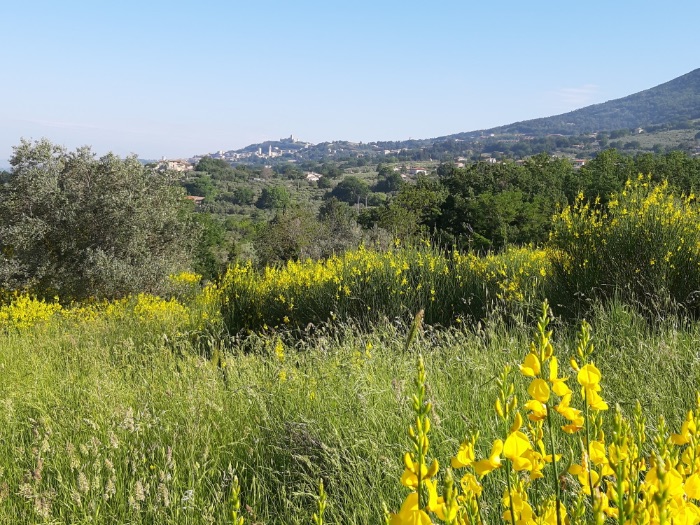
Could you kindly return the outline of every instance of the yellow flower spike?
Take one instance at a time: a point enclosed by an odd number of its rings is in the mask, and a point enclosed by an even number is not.
[[[584,417],[582,411],[569,406],[571,398],[571,393],[563,397],[561,403],[554,408],[557,412],[572,423],[562,426],[562,430],[568,433],[574,433],[583,428],[584,422]]]
[[[513,412],[516,408],[518,403],[518,397],[515,395],[513,395],[510,400],[507,407],[507,411],[509,414]]]
[[[541,402],[534,399],[531,399],[524,405],[526,409],[530,411],[528,415],[528,419],[532,421],[541,421],[545,419],[547,414],[546,410],[546,406]]]
[[[456,456],[451,459],[451,465],[453,469],[462,468],[470,466],[475,460],[474,442],[469,442],[465,441],[461,444]]]
[[[548,340],[544,350],[544,359],[545,361],[549,359],[553,356],[553,347],[551,343]],[[551,337],[552,332],[550,330],[547,335],[548,335],[548,338]]]
[[[550,382],[553,381],[557,380],[558,376],[558,361],[556,357],[557,356],[552,356],[549,362],[549,378]]]
[[[684,493],[683,484],[683,478],[679,472],[674,468],[670,468],[666,474],[665,484],[667,484],[669,495],[673,498],[680,496]]]
[[[532,508],[527,501],[526,496],[517,491],[510,495],[506,492],[503,498],[503,504],[506,509],[502,515],[502,519],[509,523],[513,521],[519,525],[534,525],[534,516]],[[516,516],[511,516],[511,508],[515,515]]]
[[[411,489],[416,489],[418,485],[418,478],[415,472],[410,470],[406,469],[403,473],[400,480],[401,484]],[[420,479],[424,479],[425,473],[428,471],[424,465],[421,469],[423,475]]]
[[[672,521],[673,524],[681,524],[694,525],[700,523],[700,509],[691,502],[674,500],[677,506],[674,510]]]
[[[590,460],[594,465],[599,466],[607,462],[607,460],[605,448],[605,444],[599,441],[591,441],[589,448],[589,456]]]
[[[581,489],[584,494],[590,496],[591,494],[589,483],[588,469],[586,467],[584,461],[584,465],[578,464],[574,464],[569,467],[568,473],[577,477],[578,480],[581,485]],[[600,479],[600,477],[594,469],[590,471],[591,484],[595,487],[597,486]]]
[[[498,398],[497,397],[495,404],[495,409],[496,413],[500,418],[504,418],[505,416],[502,404],[500,399]]]
[[[543,525],[557,525],[559,522],[557,521],[555,500],[552,499],[548,501],[545,511],[540,519],[537,523],[541,523]],[[562,505],[560,508],[560,522],[563,523],[568,523],[566,508]]]
[[[428,501],[426,508],[431,512],[435,513],[441,521],[445,521],[444,504],[445,502],[443,497],[438,497],[437,492],[437,481],[431,480],[426,480],[425,485],[428,495]]]
[[[516,431],[509,434],[503,446],[503,456],[510,460],[513,463],[515,470],[522,470],[531,468],[532,465],[530,461],[522,457],[525,452],[532,449],[532,447],[526,435],[519,431]]]
[[[552,390],[557,396],[562,397],[572,392],[565,382],[569,378],[558,378],[558,363],[557,359],[554,355],[550,361],[549,367],[550,375],[549,380],[552,385]]]
[[[427,478],[431,478],[435,476],[438,473],[439,469],[439,464],[437,460],[438,459],[434,459],[427,471],[425,476],[427,480]]]
[[[401,477],[401,484],[412,489],[416,489],[418,484],[418,478],[417,474],[418,466],[414,461],[411,453],[407,452],[404,456],[405,469]],[[421,479],[428,479],[428,469],[425,465],[421,465]]]
[[[578,364],[576,360],[572,357],[569,362],[571,367],[576,371],[578,372],[580,369]]]
[[[700,474],[694,473],[685,480],[684,486],[684,490],[687,497],[691,499],[700,500]]]
[[[526,469],[530,471],[530,481],[535,481],[533,480],[544,478],[544,474],[542,473],[545,463],[540,453],[532,449],[525,452],[522,457],[526,460],[530,462],[530,467]]]
[[[607,515],[608,517],[617,518],[618,516],[619,509],[610,506],[608,496],[604,493],[600,492],[597,496],[596,501],[597,509],[593,509],[596,510],[601,511]]]
[[[432,521],[426,512],[419,508],[419,500],[417,492],[411,492],[406,498],[398,514],[391,514],[389,521],[389,525],[432,525]]]
[[[549,399],[550,395],[550,389],[545,380],[538,378],[533,380],[528,388],[528,394],[534,399],[542,403],[546,403]]]
[[[429,439],[427,435],[423,435],[421,441],[421,447],[424,454],[428,452],[429,446]]]
[[[690,442],[691,436],[695,434],[696,430],[696,425],[695,425],[693,412],[692,410],[687,413],[685,421],[682,425],[681,430],[679,434],[672,434],[670,439],[672,443],[681,446],[686,444]]]
[[[607,404],[601,397],[598,393],[599,388],[597,389],[590,389],[584,387],[582,394],[585,396],[587,405],[592,409],[601,411],[609,408]]]
[[[461,478],[460,483],[462,490],[465,494],[473,493],[476,497],[480,497],[483,490],[483,488],[474,475],[470,473],[467,473]]]
[[[404,464],[406,468],[412,472],[415,472],[416,466],[413,460],[413,458],[410,452],[406,452],[404,455]]]
[[[525,358],[523,364],[518,366],[522,374],[527,377],[535,377],[540,374],[541,368],[540,361],[535,353],[530,352]]]
[[[629,453],[629,448],[627,445],[619,446],[613,443],[611,443],[608,448],[608,456],[610,460],[613,464],[617,464],[624,461],[628,460],[630,456]]]

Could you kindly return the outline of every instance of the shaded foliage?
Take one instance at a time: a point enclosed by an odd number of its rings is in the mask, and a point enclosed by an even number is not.
[[[263,188],[261,195],[256,202],[256,207],[264,209],[281,209],[289,205],[291,198],[287,189],[284,186],[278,185],[269,187]]]

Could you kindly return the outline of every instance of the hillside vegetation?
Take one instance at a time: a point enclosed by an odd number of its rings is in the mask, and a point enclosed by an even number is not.
[[[658,86],[618,99],[590,106],[560,115],[519,122],[487,130],[492,133],[523,133],[527,134],[558,133],[569,135],[587,132],[641,128],[691,120],[700,118],[700,68]]]
[[[97,159],[87,147],[71,153],[46,141],[21,143],[0,183],[0,481],[0,523],[366,524],[384,521],[390,525],[477,524],[700,523],[700,402],[692,387],[700,378],[697,355],[700,278],[700,208],[695,193],[700,182],[700,161],[682,152],[626,154],[610,148],[576,169],[568,159],[539,154],[524,161],[423,163],[420,170],[395,160],[369,166],[366,160],[234,167],[219,159],[203,159],[183,177],[111,155]],[[305,180],[306,168],[323,176],[316,183]]]
[[[366,247],[323,261],[291,262],[282,267],[234,266],[219,283],[202,286],[193,274],[172,275],[170,296],[139,294],[117,300],[68,305],[12,293],[0,310],[0,367],[3,371],[0,444],[0,517],[11,523],[311,523],[367,523],[381,521],[387,505],[389,523],[591,523],[617,519],[695,523],[699,519],[696,456],[699,441],[695,394],[688,386],[698,381],[694,292],[700,263],[697,201],[643,175],[626,183],[604,203],[581,196],[554,219],[552,239],[540,250],[526,247],[483,256],[399,243],[387,251]]]

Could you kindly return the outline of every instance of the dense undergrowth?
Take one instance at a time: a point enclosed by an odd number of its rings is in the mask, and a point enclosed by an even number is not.
[[[685,419],[694,404],[700,369],[697,353],[700,329],[690,316],[698,269],[700,239],[694,197],[674,197],[665,186],[649,187],[644,179],[631,183],[610,210],[577,204],[557,218],[551,245],[542,250],[522,248],[482,257],[457,253],[443,254],[425,245],[378,253],[366,247],[323,262],[300,262],[259,273],[248,267],[234,267],[220,284],[201,288],[190,274],[173,277],[173,294],[165,299],[143,294],[108,303],[67,304],[39,301],[26,294],[10,294],[0,312],[0,523],[230,523],[242,517],[245,523],[309,523],[314,512],[328,523],[379,523],[387,506],[392,524],[423,523],[461,516],[466,522],[557,523],[554,502],[559,501],[572,522],[618,521],[626,501],[644,501],[637,523],[697,523],[695,477],[696,422]],[[605,471],[620,464],[619,429],[612,415],[615,404],[630,421],[645,419],[646,427],[627,438],[645,437],[634,461],[645,466],[623,486],[612,483],[625,473]],[[534,329],[546,296],[554,297],[553,335]],[[577,314],[587,316],[596,349],[579,343]],[[464,472],[475,474],[451,500],[443,482],[454,476],[456,488]],[[429,447],[418,454],[414,448],[429,431],[416,418],[430,419]],[[424,330],[412,330],[413,314],[424,308]],[[543,428],[542,413],[551,405],[555,422]],[[323,482],[326,505],[322,513],[317,498],[319,481]],[[452,475],[444,468],[460,450],[459,460]],[[558,468],[544,458],[553,450],[560,455]],[[574,395],[566,401],[562,380],[566,377]],[[547,482],[532,476],[536,459]],[[417,385],[415,367],[419,354],[423,363]],[[573,437],[560,427],[575,426]],[[402,464],[406,450],[415,454]],[[532,373],[517,373],[518,364]]]
[[[522,363],[532,336],[531,326],[508,326],[496,321],[470,329],[425,330],[406,352],[404,325],[380,324],[367,333],[348,323],[305,339],[286,339],[283,334],[249,337],[243,347],[229,346],[214,360],[198,355],[188,338],[174,336],[169,325],[130,314],[123,322],[101,324],[60,318],[26,329],[5,332],[1,346],[0,521],[15,523],[230,523],[231,484],[236,475],[241,484],[242,515],[248,523],[308,523],[316,505],[318,480],[323,480],[328,500],[327,523],[375,523],[381,520],[384,503],[396,513],[405,495],[398,481],[404,468],[400,459],[409,444],[405,429],[410,420],[416,354],[422,353],[429,376],[428,397],[433,404],[430,454],[446,463],[456,453],[465,435],[478,431],[477,458],[488,457],[492,441],[502,434],[502,425],[493,412],[497,378],[504,365]],[[619,304],[597,310],[592,319],[596,362],[602,372],[605,399],[631,413],[638,398],[650,423],[663,413],[673,428],[679,430],[685,411],[694,405],[693,385],[700,379],[697,357],[698,327],[682,328],[670,323],[652,328],[631,308]],[[500,521],[503,484],[494,476],[484,480],[483,507],[489,523]],[[575,330],[560,326],[553,340],[563,368],[575,349]]]
[[[224,280],[224,321],[231,332],[258,331],[267,327],[305,328],[310,324],[351,319],[365,327],[384,319],[407,318],[420,309],[424,310],[426,323],[447,326],[462,322],[473,324],[496,311],[509,315],[536,314],[543,299],[550,299],[556,314],[573,320],[586,314],[593,303],[617,297],[643,311],[653,320],[673,313],[694,314],[693,291],[700,291],[700,212],[694,195],[678,196],[666,184],[652,185],[648,177],[640,176],[637,180],[628,182],[621,194],[612,196],[607,206],[585,200],[583,195],[554,218],[550,239],[543,249],[513,248],[484,256],[454,252],[446,254],[425,243],[418,246],[402,246],[383,252],[363,248],[321,261],[301,261],[259,271],[244,265],[231,268]]]

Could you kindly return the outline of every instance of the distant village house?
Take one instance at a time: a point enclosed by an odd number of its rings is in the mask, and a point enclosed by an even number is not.
[[[181,159],[173,160],[168,160],[164,158],[158,163],[156,170],[163,171],[169,170],[172,171],[181,172],[192,171],[195,167],[189,162]]]

